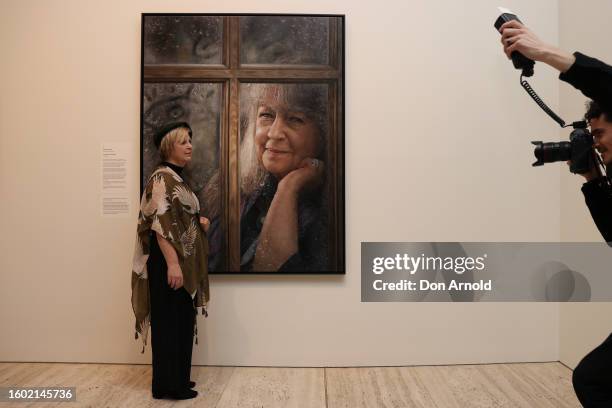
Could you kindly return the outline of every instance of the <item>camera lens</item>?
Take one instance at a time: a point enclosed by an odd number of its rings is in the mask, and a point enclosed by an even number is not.
[[[545,143],[537,142],[535,147],[534,152],[536,158],[539,165],[546,163],[561,161],[566,161],[571,159],[571,142],[557,142]]]

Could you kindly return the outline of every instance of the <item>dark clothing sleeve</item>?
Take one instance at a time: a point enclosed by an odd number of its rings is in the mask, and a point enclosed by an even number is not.
[[[574,63],[568,71],[559,75],[560,79],[570,84],[580,91],[586,96],[608,110],[612,109],[612,66],[606,64],[601,61],[575,51],[574,55],[576,59]]]
[[[578,52],[574,52],[576,60],[567,72],[559,74],[560,79],[570,84],[597,103],[605,110],[612,110],[612,66],[606,64],[601,61]],[[608,244],[612,247],[612,189],[604,176],[584,184],[582,188],[587,206],[598,229]]]
[[[582,191],[584,195],[587,206],[598,229],[610,247],[612,244],[612,188],[607,184],[605,176],[586,182],[582,187]]]

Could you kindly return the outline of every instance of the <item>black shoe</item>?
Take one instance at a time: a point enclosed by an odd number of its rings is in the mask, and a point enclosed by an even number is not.
[[[198,392],[194,390],[189,389],[178,392],[169,392],[163,393],[153,392],[153,398],[158,399],[163,399],[184,400],[194,398],[198,395]]]
[[[189,381],[189,385],[188,383],[189,388],[194,388],[196,384],[194,381]]]

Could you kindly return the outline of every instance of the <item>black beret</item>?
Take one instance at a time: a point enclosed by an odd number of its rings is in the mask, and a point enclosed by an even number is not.
[[[154,136],[154,140],[155,146],[159,149],[163,137],[171,131],[177,128],[187,128],[189,133],[190,137],[192,136],[192,130],[190,126],[187,122],[172,122],[174,123],[169,123],[161,127],[155,132]]]

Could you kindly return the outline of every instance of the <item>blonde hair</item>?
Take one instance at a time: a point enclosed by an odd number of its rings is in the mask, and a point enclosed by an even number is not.
[[[159,150],[162,161],[167,161],[172,153],[176,142],[180,143],[184,142],[190,138],[189,129],[183,127],[179,127],[174,129],[169,132],[163,137],[161,141]]]
[[[326,151],[325,147],[328,135],[327,86],[319,84],[250,84],[249,88],[245,89],[245,99],[246,103],[241,112],[241,117],[243,121],[241,128],[240,163],[240,185],[242,194],[249,195],[263,185],[268,174],[263,165],[257,153],[254,138],[257,119],[257,112],[259,107],[271,101],[305,113],[307,117],[314,121],[320,136],[318,158],[327,161],[325,155]]]
[[[271,100],[305,113],[316,125],[319,132],[320,142],[318,158],[327,161],[326,145],[328,136],[327,85],[321,84],[254,84],[245,85],[241,90],[240,131],[239,169],[240,190],[241,196],[248,196],[261,187],[270,175],[264,167],[257,153],[254,138],[258,108]],[[204,207],[208,217],[212,218],[219,215],[220,195],[220,179],[218,171],[211,179],[205,189],[204,200]]]

